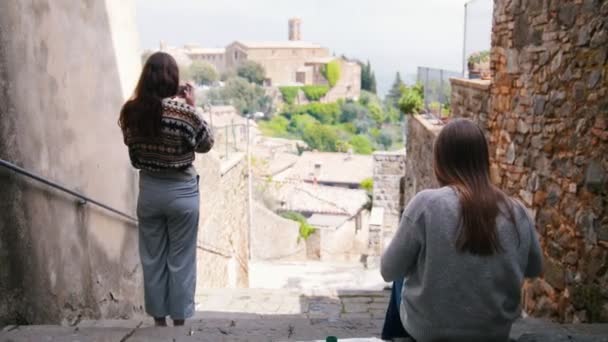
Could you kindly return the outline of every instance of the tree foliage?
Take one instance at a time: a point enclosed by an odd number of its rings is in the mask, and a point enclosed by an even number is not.
[[[309,238],[317,230],[313,226],[309,224],[304,216],[299,213],[290,211],[289,212],[285,212],[280,215],[287,219],[298,222],[300,224],[299,233],[299,239],[303,239],[305,240]]]
[[[395,79],[391,88],[386,96],[386,101],[388,105],[398,108],[398,103],[402,95],[402,88],[404,85],[399,72],[397,72],[395,78]]]
[[[245,79],[238,77],[228,79],[223,88],[215,88],[207,92],[204,100],[212,105],[232,105],[242,114],[259,112],[268,113],[272,113],[272,99],[267,95],[262,87],[256,84],[251,83]]]
[[[341,71],[340,62],[337,60],[333,60],[325,65],[321,70],[322,73],[328,82],[330,87],[334,87],[337,83],[339,80],[341,76]]]
[[[187,69],[188,78],[194,81],[199,84],[204,85],[211,85],[217,81],[218,81],[219,77],[218,73],[215,67],[211,64],[207,62],[203,61],[194,61]]]
[[[306,85],[301,88],[304,93],[306,97],[309,101],[318,101],[326,95],[329,90],[329,87],[324,85]]]
[[[361,89],[375,94],[377,93],[376,84],[375,73],[372,71],[370,63],[368,59],[367,64],[360,63],[361,69]]]
[[[371,154],[375,151],[374,150],[372,143],[368,137],[364,135],[360,134],[352,137],[349,142],[352,147],[354,152],[358,154],[362,154],[367,155]]]
[[[298,94],[300,87],[296,86],[282,86],[284,87],[279,87],[279,91],[280,91],[284,102],[289,105],[295,104],[294,103],[294,101],[298,95]]]
[[[252,83],[259,84],[257,85],[262,85],[265,79],[266,75],[265,68],[264,70],[263,66],[256,62],[248,60],[246,61],[237,68],[237,75],[247,80]]]
[[[407,87],[409,86],[402,86],[401,91],[401,97],[398,102],[399,110],[404,114],[411,114],[419,112],[423,106],[423,96],[421,95],[423,92],[421,87],[417,86]]]

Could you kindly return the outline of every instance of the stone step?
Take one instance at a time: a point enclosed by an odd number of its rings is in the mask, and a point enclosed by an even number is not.
[[[197,312],[185,327],[155,328],[150,318],[140,317],[130,320],[83,320],[75,327],[41,325],[37,326],[7,326],[0,333],[0,342],[48,341],[52,342],[119,341],[123,342],[166,341],[322,341],[328,336],[337,336],[340,341],[378,341],[389,296],[389,291],[305,291],[249,289],[206,289],[197,295]],[[528,318],[515,322],[511,334],[511,338],[524,342],[563,341],[608,342],[608,324],[588,325],[560,325],[536,319]]]

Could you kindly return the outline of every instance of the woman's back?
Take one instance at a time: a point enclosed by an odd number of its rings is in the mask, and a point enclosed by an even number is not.
[[[521,204],[511,200],[515,223],[511,221],[508,208],[503,204],[495,223],[502,251],[487,256],[475,255],[458,249],[455,242],[461,227],[461,207],[458,194],[451,186],[438,189],[424,191],[416,195],[405,210],[400,227],[382,261],[382,275],[389,278],[396,273],[406,277],[401,306],[402,322],[409,333],[421,341],[449,338],[462,341],[487,340],[491,337],[499,340],[507,336],[512,323],[520,314],[520,292],[524,277],[537,276],[541,268],[540,250],[534,231],[534,224]]]

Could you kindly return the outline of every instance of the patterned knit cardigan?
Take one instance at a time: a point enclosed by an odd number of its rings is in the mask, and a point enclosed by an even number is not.
[[[131,161],[134,168],[152,171],[158,171],[170,169],[184,169],[190,166],[195,158],[195,152],[206,153],[213,147],[214,141],[212,129],[195,108],[176,99],[167,98],[162,101],[163,111],[161,122],[161,136],[153,138],[136,137],[127,130],[125,137],[125,143],[128,147]]]

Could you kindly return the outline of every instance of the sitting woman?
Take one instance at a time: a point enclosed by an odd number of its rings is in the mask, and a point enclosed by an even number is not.
[[[542,266],[541,252],[533,221],[524,206],[510,198],[492,184],[490,179],[488,146],[482,131],[474,122],[464,119],[457,119],[444,126],[434,145],[434,171],[441,188],[422,191],[413,198],[405,210],[398,231],[382,256],[380,272],[386,281],[404,282],[400,295],[396,296],[401,320],[407,334],[418,342],[435,341],[508,341],[512,323],[521,315],[520,298],[524,277],[536,277],[540,275]]]

